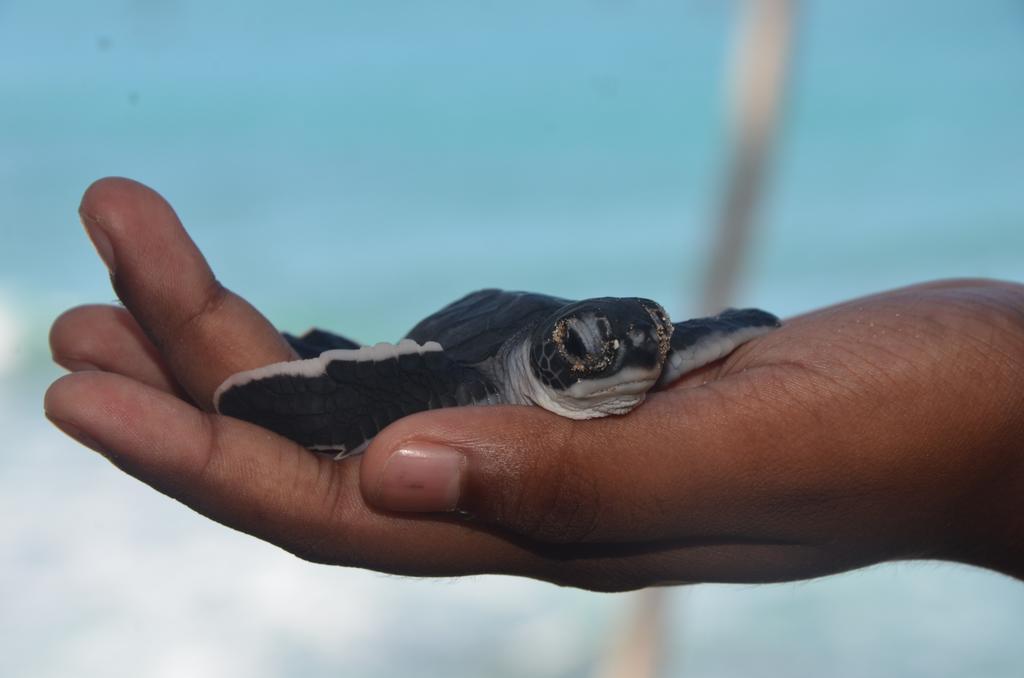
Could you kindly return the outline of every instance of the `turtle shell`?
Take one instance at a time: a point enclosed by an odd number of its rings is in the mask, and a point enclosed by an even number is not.
[[[432,341],[439,342],[450,359],[467,364],[477,364],[495,356],[508,339],[522,332],[528,332],[538,323],[557,310],[573,302],[542,294],[485,289],[470,294],[452,303],[418,323],[406,336],[420,344]]]

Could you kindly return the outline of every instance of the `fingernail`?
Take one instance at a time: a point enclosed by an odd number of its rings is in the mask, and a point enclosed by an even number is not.
[[[70,423],[60,419],[55,418],[47,414],[47,418],[62,431],[70,437],[93,450],[102,454],[106,454],[99,442],[83,432],[80,428]]]
[[[440,445],[416,442],[408,444],[392,453],[385,464],[378,481],[375,502],[379,507],[387,510],[413,512],[442,512],[456,509],[461,491],[463,470],[466,462],[464,455],[455,450]]]
[[[115,269],[114,251],[110,240],[103,228],[99,219],[90,215],[82,213],[80,216],[81,221],[98,254],[105,264],[111,274]]]

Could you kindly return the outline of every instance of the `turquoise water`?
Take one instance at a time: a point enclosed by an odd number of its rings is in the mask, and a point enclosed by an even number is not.
[[[735,6],[710,2],[310,2],[292,10],[275,4],[149,1],[35,3],[7,1],[0,4],[0,422],[8,433],[0,475],[0,674],[25,676],[585,675],[629,601],[504,578],[422,582],[304,564],[264,544],[214,525],[134,482],[54,432],[41,417],[41,392],[58,371],[47,362],[46,326],[65,306],[113,298],[104,273],[77,223],[75,209],[84,186],[101,175],[122,174],[148,182],[171,199],[222,279],[287,329],[326,324],[367,342],[396,339],[423,315],[470,289],[494,285],[578,296],[631,293],[660,299],[679,316],[695,308],[723,161],[726,73]],[[963,275],[1021,278],[1024,265],[1024,10],[1018,2],[871,2],[803,2],[795,75],[776,170],[739,300],[788,314],[921,279]],[[990,573],[945,564],[899,564],[808,583],[755,587],[700,586],[673,596],[671,673],[692,676],[1019,676],[1023,671],[1024,586]]]

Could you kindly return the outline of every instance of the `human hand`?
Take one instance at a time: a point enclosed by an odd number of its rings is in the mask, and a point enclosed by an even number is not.
[[[57,381],[46,394],[46,413],[62,429],[107,457],[120,468],[215,520],[269,541],[309,560],[415,575],[516,574],[584,588],[619,590],[666,583],[706,581],[767,581],[811,577],[896,558],[942,558],[969,562],[1024,577],[1024,321],[1024,286],[988,281],[950,281],[912,287],[834,306],[799,317],[662,392],[626,416],[577,423],[537,408],[504,406],[437,410],[403,418],[378,435],[363,457],[334,462],[254,425],[211,413],[212,392],[229,374],[294,357],[280,335],[256,310],[221,286],[163,198],[135,182],[108,178],[91,186],[83,200],[81,213],[126,308],[91,305],[70,310],[55,322],[50,338],[55,360],[75,372]]]

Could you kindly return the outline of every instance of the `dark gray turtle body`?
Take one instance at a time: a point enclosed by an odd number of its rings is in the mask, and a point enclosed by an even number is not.
[[[398,345],[382,344],[367,347],[322,330],[313,330],[300,337],[285,335],[302,360],[280,363],[233,375],[220,386],[214,398],[218,412],[262,425],[309,448],[336,452],[339,457],[357,453],[384,427],[407,414],[442,407],[487,404],[536,404],[563,416],[582,419],[625,413],[641,403],[649,390],[667,385],[687,372],[725,356],[743,342],[780,326],[777,317],[756,309],[730,309],[716,316],[672,323],[660,305],[647,299],[606,297],[575,302],[533,293],[481,290],[460,299],[419,322]]]

